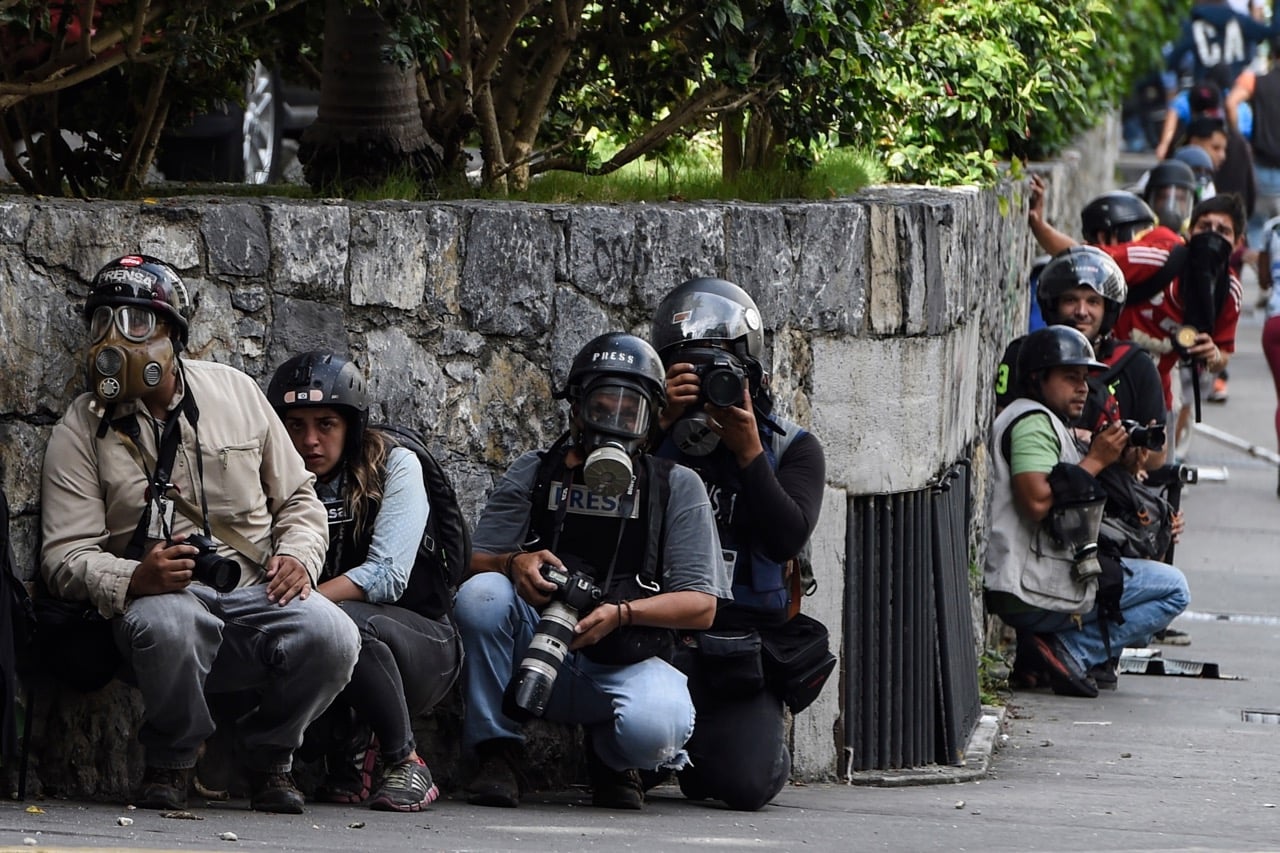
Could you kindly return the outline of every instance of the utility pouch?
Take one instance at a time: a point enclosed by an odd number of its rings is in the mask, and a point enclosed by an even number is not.
[[[781,697],[794,714],[807,707],[817,698],[837,663],[837,658],[829,651],[829,632],[824,625],[806,614],[800,613],[781,626],[766,628],[761,631],[762,655],[766,682],[769,688]]]
[[[762,660],[762,643],[760,634],[755,630],[718,630],[714,629],[698,634],[698,654],[705,683],[716,696],[722,698],[746,698],[754,695],[764,688],[765,682]]]

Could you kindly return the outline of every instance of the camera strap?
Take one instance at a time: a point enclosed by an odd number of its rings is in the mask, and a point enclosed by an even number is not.
[[[158,483],[166,488],[170,487],[169,478],[180,441],[180,417],[174,412],[166,421],[159,443],[159,458],[153,461],[140,444],[140,428],[135,414],[112,421],[112,426],[123,440],[123,444],[147,477],[150,491],[154,493]],[[257,566],[264,567],[269,556],[235,529],[209,517],[203,485],[203,462],[196,428],[196,456],[197,472],[201,490],[201,503],[199,507],[176,491],[166,497],[174,502],[177,511],[202,528],[207,536],[215,537],[228,545]],[[145,550],[146,533],[150,520],[152,494],[146,505],[125,552],[126,559],[140,560]],[[194,429],[199,417],[198,410],[188,388],[180,407]],[[154,469],[148,462],[154,461]]]

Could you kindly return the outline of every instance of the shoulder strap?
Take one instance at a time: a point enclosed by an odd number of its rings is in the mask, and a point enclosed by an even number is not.
[[[208,520],[210,529],[217,538],[231,547],[258,566],[265,566],[269,556],[236,530],[222,523],[219,519],[212,518]],[[131,418],[134,428],[132,435],[128,432],[118,432],[127,450],[144,471],[153,470],[148,468],[149,455],[132,438],[137,435],[136,420]],[[203,526],[204,520],[200,509],[180,494],[174,494],[172,498],[178,511],[199,526]],[[144,540],[149,513],[149,503],[134,535],[135,540],[140,529]],[[138,556],[127,557],[131,559],[141,559],[141,550]],[[170,455],[170,468],[174,456]],[[131,538],[130,548],[134,544]],[[176,456],[176,442],[174,453]]]
[[[645,453],[642,457],[647,470],[648,510],[645,553],[643,566],[639,575],[640,579],[649,586],[656,584],[659,573],[658,567],[666,533],[665,526],[666,507],[671,494],[670,475],[674,463],[670,460],[658,458]]]

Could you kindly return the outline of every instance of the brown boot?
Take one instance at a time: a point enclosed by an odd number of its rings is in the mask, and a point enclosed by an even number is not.
[[[596,753],[588,735],[586,739],[587,747],[587,767],[592,789],[592,804],[597,807],[621,810],[640,810],[644,802],[643,788],[639,772],[634,769],[617,770],[606,766]]]
[[[468,788],[468,803],[475,805],[512,808],[519,806],[520,790],[519,778],[516,769],[519,753],[519,741],[504,738],[484,741],[477,744],[476,751],[480,761],[479,769]]]
[[[187,806],[188,789],[192,768],[158,768],[148,766],[145,770],[138,796],[135,804],[138,808],[164,810],[185,810]]]

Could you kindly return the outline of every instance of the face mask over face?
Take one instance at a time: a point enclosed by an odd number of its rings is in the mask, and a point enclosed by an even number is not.
[[[579,447],[586,455],[583,471],[583,482],[590,491],[606,497],[618,497],[630,490],[634,480],[633,458],[641,451],[648,434],[650,419],[649,401],[643,393],[633,388],[617,385],[599,385],[588,391],[581,404],[578,415],[577,436]]]
[[[91,343],[87,355],[88,380],[92,391],[103,403],[111,403],[138,399],[158,386],[172,370],[176,354],[172,340],[162,326],[158,331],[154,312],[135,306],[104,306],[98,308],[91,319],[90,330]]]

